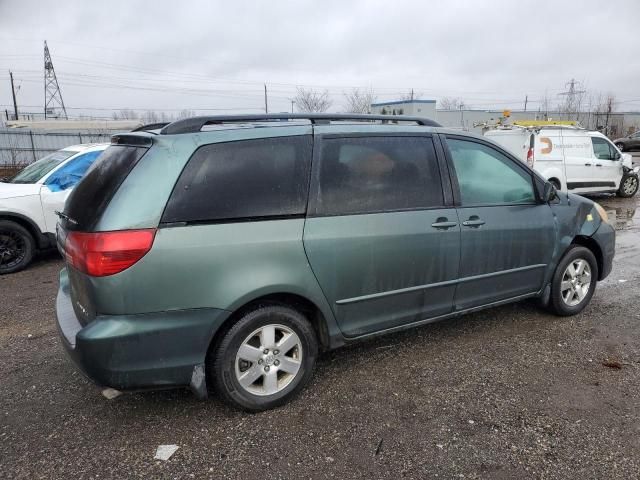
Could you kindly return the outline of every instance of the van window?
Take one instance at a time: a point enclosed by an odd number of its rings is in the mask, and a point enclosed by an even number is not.
[[[194,153],[176,183],[163,215],[162,223],[228,221],[278,217],[304,214],[306,210],[309,172],[312,148],[311,135],[280,137],[212,144],[201,147]]]
[[[534,203],[535,199],[531,175],[521,168],[513,161],[498,151],[486,145],[470,141],[451,139],[447,139],[457,177],[463,206],[478,205],[488,205]]]
[[[91,231],[97,224],[114,194],[141,158],[147,152],[147,148],[117,145],[112,145],[103,151],[97,160],[93,162],[77,185],[71,192],[65,204],[64,213],[72,220],[64,222],[64,227],[70,230]]]
[[[357,137],[325,139],[322,146],[319,173],[319,185],[316,210],[317,215],[340,215],[426,208],[443,206],[443,192],[435,152],[431,138],[421,137],[379,137]]]
[[[602,138],[596,137],[591,137],[594,153],[596,158],[603,160],[617,160],[617,151],[613,145],[606,140]]]

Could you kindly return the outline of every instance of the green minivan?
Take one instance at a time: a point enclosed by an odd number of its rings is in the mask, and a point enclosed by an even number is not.
[[[203,398],[212,390],[230,404],[252,412],[286,403],[309,382],[318,353],[356,341],[534,296],[558,315],[578,314],[589,303],[598,282],[611,273],[615,234],[602,207],[586,198],[559,192],[511,154],[485,138],[444,128],[425,118],[359,115],[281,115],[196,117],[170,123],[157,133],[119,134],[70,195],[57,227],[57,244],[65,259],[57,300],[57,324],[66,350],[85,374],[99,385],[126,391],[187,386]]]

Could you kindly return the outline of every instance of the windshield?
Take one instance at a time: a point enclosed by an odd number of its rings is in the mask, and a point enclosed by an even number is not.
[[[49,155],[27,166],[16,175],[10,179],[8,183],[15,183],[26,184],[35,183],[41,179],[52,170],[64,161],[73,155],[79,153],[75,151],[60,150]]]

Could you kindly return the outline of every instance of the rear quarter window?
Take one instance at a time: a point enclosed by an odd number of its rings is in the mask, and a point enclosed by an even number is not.
[[[169,199],[162,219],[162,223],[236,221],[304,215],[306,208],[312,145],[311,135],[256,139],[206,145],[196,150],[180,176]]]

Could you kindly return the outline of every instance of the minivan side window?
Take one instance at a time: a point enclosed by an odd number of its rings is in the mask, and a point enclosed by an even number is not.
[[[531,175],[509,158],[498,151],[486,145],[470,141],[454,139],[447,139],[458,181],[463,206],[478,205],[522,204],[535,203],[535,198]]]
[[[591,137],[594,152],[596,159],[607,160],[616,160],[616,155],[617,151],[615,150],[614,146],[604,139],[597,137]]]
[[[205,145],[196,150],[179,177],[163,214],[162,222],[202,222],[229,221],[279,217],[305,214],[306,208],[312,147],[311,135],[245,140]]]
[[[348,137],[324,139],[322,143],[318,176],[319,183],[317,196],[316,215],[343,215],[429,208],[443,206],[443,191],[432,138],[422,137],[412,137],[370,136],[372,137]]]

